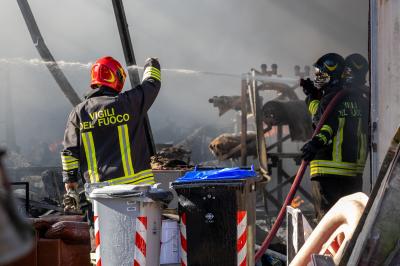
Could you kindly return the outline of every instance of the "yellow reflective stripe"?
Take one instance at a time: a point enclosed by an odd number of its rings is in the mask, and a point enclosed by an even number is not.
[[[89,138],[89,142],[91,147],[92,155],[93,166],[93,170],[95,177],[96,182],[100,182],[100,181],[98,173],[98,169],[96,156],[94,143],[93,136],[91,132],[88,132]]]
[[[367,155],[367,139],[366,134],[361,134],[361,146],[360,159],[360,163],[364,163],[366,159]]]
[[[126,145],[125,147],[124,142],[123,131],[122,126],[118,126],[118,132],[119,140],[121,155],[122,162],[124,173],[125,175],[129,175],[127,166],[126,157]]]
[[[79,163],[79,161],[77,160],[73,160],[75,161],[63,162],[61,163],[64,165],[69,165]]]
[[[82,139],[84,146],[84,147],[86,158],[87,163],[88,167],[88,172],[91,183],[94,183],[95,181],[93,177],[93,174],[91,160],[89,149],[88,141],[86,137],[86,133],[82,133]]]
[[[158,69],[154,67],[147,67],[143,75],[143,80],[147,79],[148,78],[153,78],[158,80],[161,81],[161,71]]]
[[[310,111],[311,115],[315,115],[315,114],[317,111],[320,101],[318,100],[312,100],[309,105],[309,113]]]
[[[61,155],[61,160],[63,163],[67,163],[76,161],[80,161],[78,159],[72,156],[69,156]]]
[[[345,176],[353,176],[357,175],[360,171],[360,164],[347,162],[338,162],[326,160],[315,160],[310,163],[311,176],[322,174],[342,175]]]
[[[147,174],[149,175],[139,176],[124,177],[123,180],[117,180],[119,181],[111,180],[106,181],[110,183],[110,185],[127,184],[136,184],[143,183],[151,179],[154,181],[154,175],[152,174]]]
[[[343,135],[343,131],[345,123],[345,118],[341,117],[339,119],[339,123],[337,132],[335,138],[334,136],[333,145],[333,151],[332,156],[333,160],[338,162],[342,161],[342,151]]]
[[[138,181],[133,182],[133,184],[147,184],[151,185],[155,184],[154,176],[150,176],[152,177],[149,177],[145,179]]]
[[[131,153],[129,136],[128,127],[125,123],[124,125],[118,126],[118,131],[120,147],[121,155],[122,162],[125,176],[129,176],[134,175],[134,169],[132,163]]]
[[[343,169],[331,168],[326,168],[318,167],[320,168],[312,169],[311,172],[311,176],[319,175],[324,174],[340,175],[345,176],[355,176],[359,173],[356,171],[351,171]]]
[[[79,163],[77,162],[73,162],[75,163],[62,164],[63,168],[63,170],[66,170],[67,171],[79,168]]]
[[[362,151],[361,151],[363,143],[362,137],[361,126],[361,118],[358,119],[357,132],[357,145],[358,143],[357,152],[357,161],[360,162],[361,160],[362,155],[361,154]]]
[[[322,166],[311,166],[310,169],[311,171],[319,169],[336,169],[345,171],[354,172],[359,170],[359,166],[351,167],[353,168],[339,167]]]
[[[331,127],[328,125],[323,125],[323,128],[322,126],[321,131],[327,131],[330,135],[331,137],[333,135],[333,131]]]
[[[154,73],[160,77],[161,76],[161,72],[158,68],[150,66],[151,67],[147,67],[145,71],[145,73],[150,72]]]
[[[359,156],[358,163],[358,172],[363,173],[365,165],[365,163],[367,155],[367,139],[366,134],[361,134],[360,139],[361,140]]]
[[[320,166],[321,167],[330,167],[343,168],[350,169],[354,169],[360,164],[355,163],[345,162],[340,162],[325,160],[314,160],[310,162],[310,167],[316,167]]]
[[[130,141],[128,129],[128,126],[126,125],[124,125],[125,136],[126,140],[125,142],[126,144],[127,155],[128,165],[130,170],[134,175],[134,167],[133,169],[131,154]]]
[[[362,173],[364,169],[366,159],[367,155],[367,140],[366,133],[365,135],[362,131],[362,120],[360,117],[358,120],[357,136],[358,138],[358,147],[357,162],[359,166],[357,167],[359,168],[358,171]]]
[[[157,69],[151,69],[150,72],[152,75],[153,76],[159,77],[160,79],[161,75],[161,74],[159,70]]]
[[[322,138],[322,140],[324,143],[325,145],[328,141],[325,135],[324,135],[320,133],[319,134],[315,136],[319,137],[321,140]]]
[[[69,164],[78,162],[80,161],[75,159],[73,160],[66,161],[62,160],[62,164]]]
[[[79,162],[73,162],[71,163],[63,163],[62,165],[64,166],[68,166],[79,165]]]
[[[108,180],[106,181],[113,185],[116,184],[124,184],[132,182],[138,179],[152,175],[153,175],[151,168],[146,170],[144,170],[136,174],[129,176],[125,176]]]
[[[93,137],[91,132],[84,132],[80,135],[82,135],[82,139],[84,146],[86,158],[88,166],[88,172],[90,179],[92,183],[97,182],[99,182],[99,177],[97,167],[96,155],[95,150],[94,144]]]

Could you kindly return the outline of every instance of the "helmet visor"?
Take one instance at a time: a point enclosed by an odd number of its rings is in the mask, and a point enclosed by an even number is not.
[[[314,82],[314,86],[319,89],[320,89],[325,86],[325,85],[329,83],[330,79],[330,77],[328,73],[321,71],[321,69],[317,68],[315,68],[314,76],[313,80]]]

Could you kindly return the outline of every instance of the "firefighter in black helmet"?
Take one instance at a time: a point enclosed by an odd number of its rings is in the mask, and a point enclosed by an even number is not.
[[[360,101],[359,94],[354,91],[346,92],[345,96],[337,103],[322,127],[319,133],[302,147],[302,158],[306,161],[310,161],[312,187],[312,191],[317,218],[321,219],[328,210],[342,197],[362,190],[362,174],[367,153],[367,143],[365,121],[367,114]],[[315,77],[313,81],[309,79],[300,81],[307,96],[306,100],[309,110],[313,117],[313,126],[315,127],[332,98],[343,88],[342,76],[345,66],[345,60],[339,55],[332,52],[319,58],[315,64]]]
[[[369,65],[367,60],[361,54],[355,53],[346,57],[345,62],[345,66],[344,71],[342,76],[344,87],[352,87],[361,91],[363,98],[369,98],[368,96],[369,92],[369,88],[366,84],[366,76],[369,70]]]

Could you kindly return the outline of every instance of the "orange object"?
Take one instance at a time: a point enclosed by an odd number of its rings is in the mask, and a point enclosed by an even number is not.
[[[304,201],[305,200],[302,200],[300,196],[296,196],[292,201],[290,205],[292,206],[290,207],[296,208],[300,207],[302,203],[303,205]]]

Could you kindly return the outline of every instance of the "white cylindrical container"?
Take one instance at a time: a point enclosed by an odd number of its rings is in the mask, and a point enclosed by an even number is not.
[[[100,247],[97,261],[97,265],[122,265],[159,266],[160,250],[161,222],[161,208],[160,204],[145,196],[151,187],[148,185],[116,185],[95,189],[90,193],[90,197],[93,201],[94,207],[96,211],[95,224],[95,231],[99,233],[96,236],[96,244]]]
[[[162,223],[161,247],[160,258],[160,264],[176,264],[180,263],[180,233],[179,229],[178,222],[173,220],[167,219],[169,220],[163,220]]]

